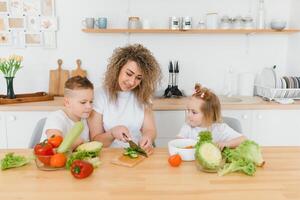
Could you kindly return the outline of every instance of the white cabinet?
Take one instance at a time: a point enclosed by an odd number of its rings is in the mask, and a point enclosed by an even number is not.
[[[24,111],[20,112],[3,112],[5,117],[6,125],[5,123],[6,129],[6,134],[7,148],[27,148],[32,134],[36,124],[41,118],[46,117],[48,112],[39,112],[35,111],[35,112],[31,111],[25,112],[27,111]]]
[[[4,113],[2,112],[0,112],[0,149],[6,148],[7,141],[6,140],[6,131],[5,120]]]
[[[183,111],[156,111],[154,112],[157,131],[157,138],[155,142],[157,147],[167,147],[167,144],[169,140],[175,139],[176,135],[178,134],[181,127],[185,121],[185,112]]]

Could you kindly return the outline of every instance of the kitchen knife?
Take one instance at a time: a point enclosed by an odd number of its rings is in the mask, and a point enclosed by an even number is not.
[[[123,133],[123,135],[127,140],[127,141],[129,144],[130,148],[131,148],[137,152],[137,153],[146,157],[148,157],[147,152],[146,154],[145,149],[144,151],[141,147],[131,140]]]

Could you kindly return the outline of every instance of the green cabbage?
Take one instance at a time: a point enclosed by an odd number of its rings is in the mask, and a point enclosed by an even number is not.
[[[81,151],[94,152],[98,154],[99,154],[99,153],[101,150],[103,146],[104,145],[100,142],[95,141],[84,143],[80,145],[76,148],[76,151]]]

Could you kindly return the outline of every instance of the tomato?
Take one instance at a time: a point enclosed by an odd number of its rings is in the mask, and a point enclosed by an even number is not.
[[[181,155],[176,154],[171,156],[170,156],[168,160],[169,164],[173,167],[177,167],[181,164],[182,160],[180,156]]]
[[[92,173],[94,169],[92,164],[86,161],[78,160],[74,160],[71,166],[71,172],[74,177],[80,179],[88,177]]]
[[[50,161],[51,155],[54,155],[53,149],[52,145],[47,142],[47,140],[46,140],[43,142],[35,145],[34,150],[35,155],[37,156],[40,161],[46,165],[50,165]]]
[[[63,137],[59,135],[53,135],[49,138],[48,139],[48,143],[49,143],[55,148],[59,147],[59,146],[62,142],[63,141]]]
[[[58,154],[53,154],[55,155],[51,156],[50,161],[50,166],[55,167],[64,167],[66,163],[67,159],[65,155],[62,153],[56,153]]]

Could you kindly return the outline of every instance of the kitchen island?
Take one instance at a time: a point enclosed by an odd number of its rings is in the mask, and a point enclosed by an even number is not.
[[[18,168],[0,172],[0,200],[7,200],[21,199],[28,200],[43,199],[47,200],[70,199],[74,200],[79,199],[107,199],[111,200],[116,199],[137,199],[141,200],[154,199],[183,200],[187,199],[224,200],[268,199],[276,200],[295,199],[300,199],[300,147],[265,147],[261,149],[266,163],[263,168],[258,168],[255,176],[251,177],[238,173],[234,173],[221,177],[213,173],[205,173],[197,170],[194,162],[183,162],[178,168],[174,168],[169,165],[167,161],[168,157],[167,149],[163,148],[156,149],[155,153],[147,159],[133,168],[129,168],[118,166],[111,164],[111,160],[116,156],[121,154],[122,149],[103,149],[100,158],[102,162],[101,166],[88,178],[80,180],[73,178],[69,171],[64,170],[54,171],[41,171],[37,169],[34,162],[26,166]],[[5,153],[13,151],[18,154],[29,155],[33,150],[20,149],[22,150],[0,150],[0,158],[3,158]]]

